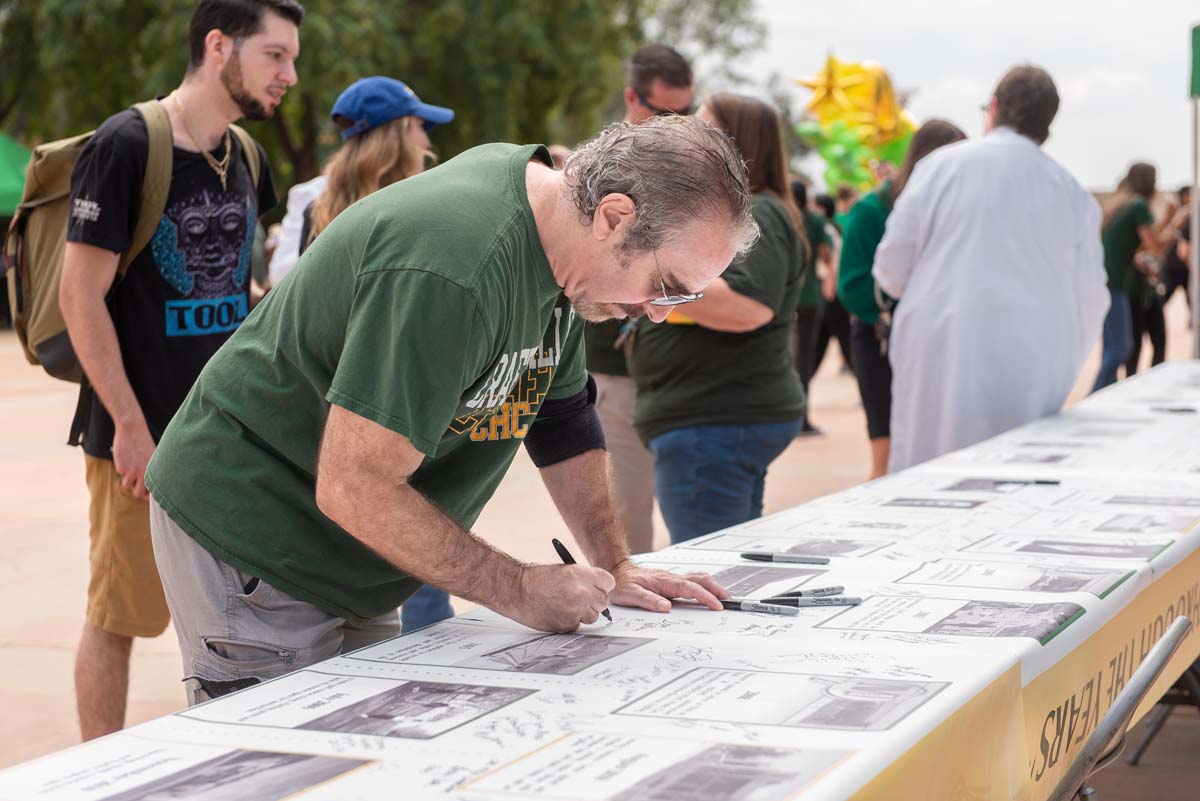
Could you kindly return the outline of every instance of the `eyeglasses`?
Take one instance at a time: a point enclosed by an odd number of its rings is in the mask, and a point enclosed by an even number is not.
[[[656,269],[660,282],[661,290],[663,294],[661,298],[656,298],[649,301],[650,305],[661,307],[672,307],[691,303],[701,299],[704,293],[679,294],[675,295],[668,294],[666,290],[664,278],[657,259],[657,251],[653,250]]]
[[[694,102],[689,104],[686,108],[679,110],[661,107],[657,106],[650,102],[646,96],[640,93],[635,92],[636,96],[641,104],[651,111],[656,116],[670,116],[674,115],[683,116],[688,116],[694,113],[696,107]]]

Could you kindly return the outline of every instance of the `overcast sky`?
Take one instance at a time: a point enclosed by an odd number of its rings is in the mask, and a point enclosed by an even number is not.
[[[1089,189],[1107,189],[1116,183],[1132,160],[1152,160],[1159,168],[1159,188],[1172,189],[1190,180],[1191,105],[1188,97],[1190,29],[1200,22],[1200,0],[1120,0],[1111,3],[1085,0],[756,0],[760,18],[768,23],[767,47],[743,67],[757,77],[776,71],[788,76],[815,74],[830,49],[841,60],[874,60],[886,68],[898,90],[916,90],[908,107],[919,121],[935,116],[948,118],[973,137],[981,134],[983,118],[980,108],[1007,67],[1025,60],[1047,68],[1058,85],[1062,103],[1046,148]],[[799,109],[811,94],[797,86]]]

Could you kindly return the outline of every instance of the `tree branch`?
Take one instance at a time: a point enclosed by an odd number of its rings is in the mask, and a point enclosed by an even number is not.
[[[278,140],[286,155],[289,161],[295,165],[298,157],[298,152],[291,133],[283,114],[278,113],[271,116],[270,123],[277,136]]]
[[[315,109],[313,95],[305,93],[302,97],[303,118],[301,124],[303,135],[302,151],[295,165],[296,170],[295,174],[299,180],[309,180],[319,172],[319,166],[317,162],[317,149],[319,128]]]

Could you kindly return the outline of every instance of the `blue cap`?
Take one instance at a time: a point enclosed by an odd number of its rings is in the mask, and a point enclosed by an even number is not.
[[[422,103],[415,93],[401,81],[386,76],[373,76],[358,80],[346,89],[336,100],[331,114],[334,118],[341,116],[350,120],[352,124],[341,132],[341,137],[345,140],[395,119],[412,115],[422,119],[427,131],[435,125],[449,122],[456,116],[452,109]]]

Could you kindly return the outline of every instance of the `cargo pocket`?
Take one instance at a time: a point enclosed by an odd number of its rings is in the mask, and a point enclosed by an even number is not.
[[[289,671],[296,660],[297,651],[262,641],[212,636],[200,638],[204,649],[204,659],[216,666],[223,672],[228,671],[238,678],[250,675],[259,678],[271,678]]]

